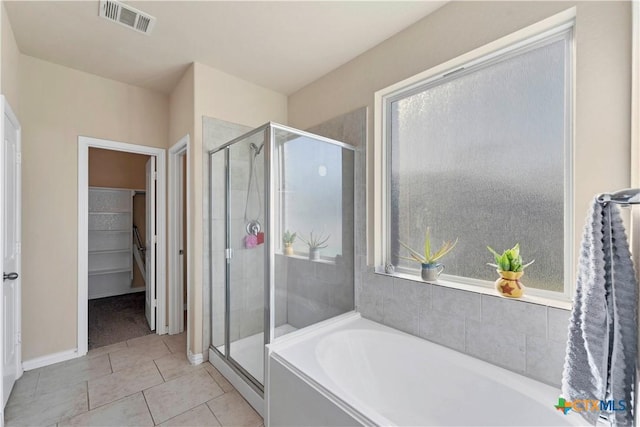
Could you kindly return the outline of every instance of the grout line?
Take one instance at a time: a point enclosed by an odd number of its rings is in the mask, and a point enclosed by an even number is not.
[[[220,426],[223,426],[222,422],[221,422],[212,409],[208,404],[206,401],[204,404],[213,415],[215,420],[217,421]],[[208,401],[211,401],[215,399],[212,399]]]
[[[524,362],[524,367],[523,374],[526,374],[528,371],[528,365],[527,361],[528,359],[527,355],[528,353],[528,349],[527,342],[528,342],[526,333],[525,335],[524,333],[524,358],[523,356]]]
[[[162,373],[158,366],[156,362],[156,360],[152,360],[152,361],[154,364],[159,373],[163,380],[163,383],[166,383],[167,381],[167,380]]]
[[[87,411],[91,411],[90,399],[88,385],[88,379],[86,382],[86,393],[87,407]]]
[[[38,396],[38,389],[40,381],[41,372],[38,372],[37,380],[36,381],[36,385],[34,391],[34,398]]]
[[[154,426],[160,424],[156,422],[151,411],[148,403],[147,398],[144,392],[144,390],[140,391],[140,393],[142,393],[143,398],[147,407],[147,409],[154,425]]]
[[[465,354],[469,354],[468,350],[467,341],[467,320],[466,316],[463,316],[463,350]]]
[[[549,330],[550,326],[549,315],[549,307],[546,307],[545,314],[545,318],[546,322],[545,323],[545,337],[547,342],[549,341],[550,337]]]
[[[111,354],[109,353],[107,353],[108,358],[110,366],[111,372],[112,375],[114,372],[113,367],[111,359]]]

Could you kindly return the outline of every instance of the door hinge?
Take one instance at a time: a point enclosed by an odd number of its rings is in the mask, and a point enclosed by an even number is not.
[[[232,248],[229,248],[225,249],[225,257],[227,260],[231,260],[233,257],[233,250]]]
[[[21,244],[20,242],[16,242],[16,252],[17,254],[21,254]]]
[[[181,248],[179,251],[179,255],[183,255],[184,253],[184,252]]]
[[[22,160],[21,152],[17,152],[19,153],[16,153],[16,163],[21,164],[21,158]]]
[[[153,171],[153,180],[157,180],[157,171]]]
[[[155,308],[157,307],[157,299],[154,299],[152,302],[152,307]]]
[[[17,332],[16,335],[16,339],[17,343],[21,343],[22,342],[21,337],[21,332]]]
[[[157,235],[153,235],[152,240],[152,244],[157,244]]]

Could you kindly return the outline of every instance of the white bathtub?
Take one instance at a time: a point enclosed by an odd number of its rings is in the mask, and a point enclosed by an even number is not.
[[[360,317],[358,313],[349,313],[293,335],[268,346],[268,356],[265,401],[267,426],[337,426],[352,425],[453,426],[542,426],[581,425],[581,419],[574,414],[565,415],[555,409],[559,390],[531,379],[457,352]]]

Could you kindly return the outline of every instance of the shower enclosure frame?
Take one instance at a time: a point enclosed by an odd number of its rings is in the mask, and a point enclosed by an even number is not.
[[[320,141],[349,150],[355,153],[356,147],[336,140],[311,133],[273,122],[268,122],[213,149],[208,151],[209,173],[209,185],[211,186],[213,178],[213,156],[224,150],[225,162],[225,264],[225,309],[224,354],[211,342],[210,348],[234,370],[255,392],[264,397],[264,386],[239,363],[231,356],[230,326],[231,306],[231,275],[230,262],[232,255],[230,229],[228,222],[231,213],[230,192],[230,154],[228,149],[235,144],[260,133],[264,132],[264,210],[266,229],[264,244],[266,249],[265,253],[264,282],[264,325],[263,329],[264,345],[271,343],[274,339],[275,314],[272,309],[275,303],[275,268],[276,241],[273,237],[276,229],[276,219],[273,213],[273,203],[277,195],[277,182],[272,172],[276,170],[275,163],[274,130],[278,130]],[[209,276],[211,305],[213,306],[213,268],[209,267]],[[209,218],[213,218],[213,197],[209,196]],[[209,254],[213,253],[212,244],[213,240],[210,235],[209,242]],[[213,308],[210,315],[213,316]]]

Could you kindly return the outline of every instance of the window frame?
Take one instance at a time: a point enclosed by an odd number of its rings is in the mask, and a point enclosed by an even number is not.
[[[546,301],[567,302],[572,298],[575,278],[574,265],[575,227],[573,220],[574,167],[573,162],[574,153],[575,57],[575,7],[567,10],[423,72],[375,92],[374,179],[374,263],[376,273],[385,274],[385,265],[390,261],[390,235],[391,125],[391,107],[392,103],[467,73],[471,73],[479,69],[533,48],[538,45],[559,39],[566,39],[567,54],[565,58],[565,98],[568,106],[565,112],[564,175],[564,292],[527,288],[527,294]],[[437,284],[489,294],[493,286],[493,282],[444,274]],[[396,275],[421,281],[419,270],[396,266]]]

